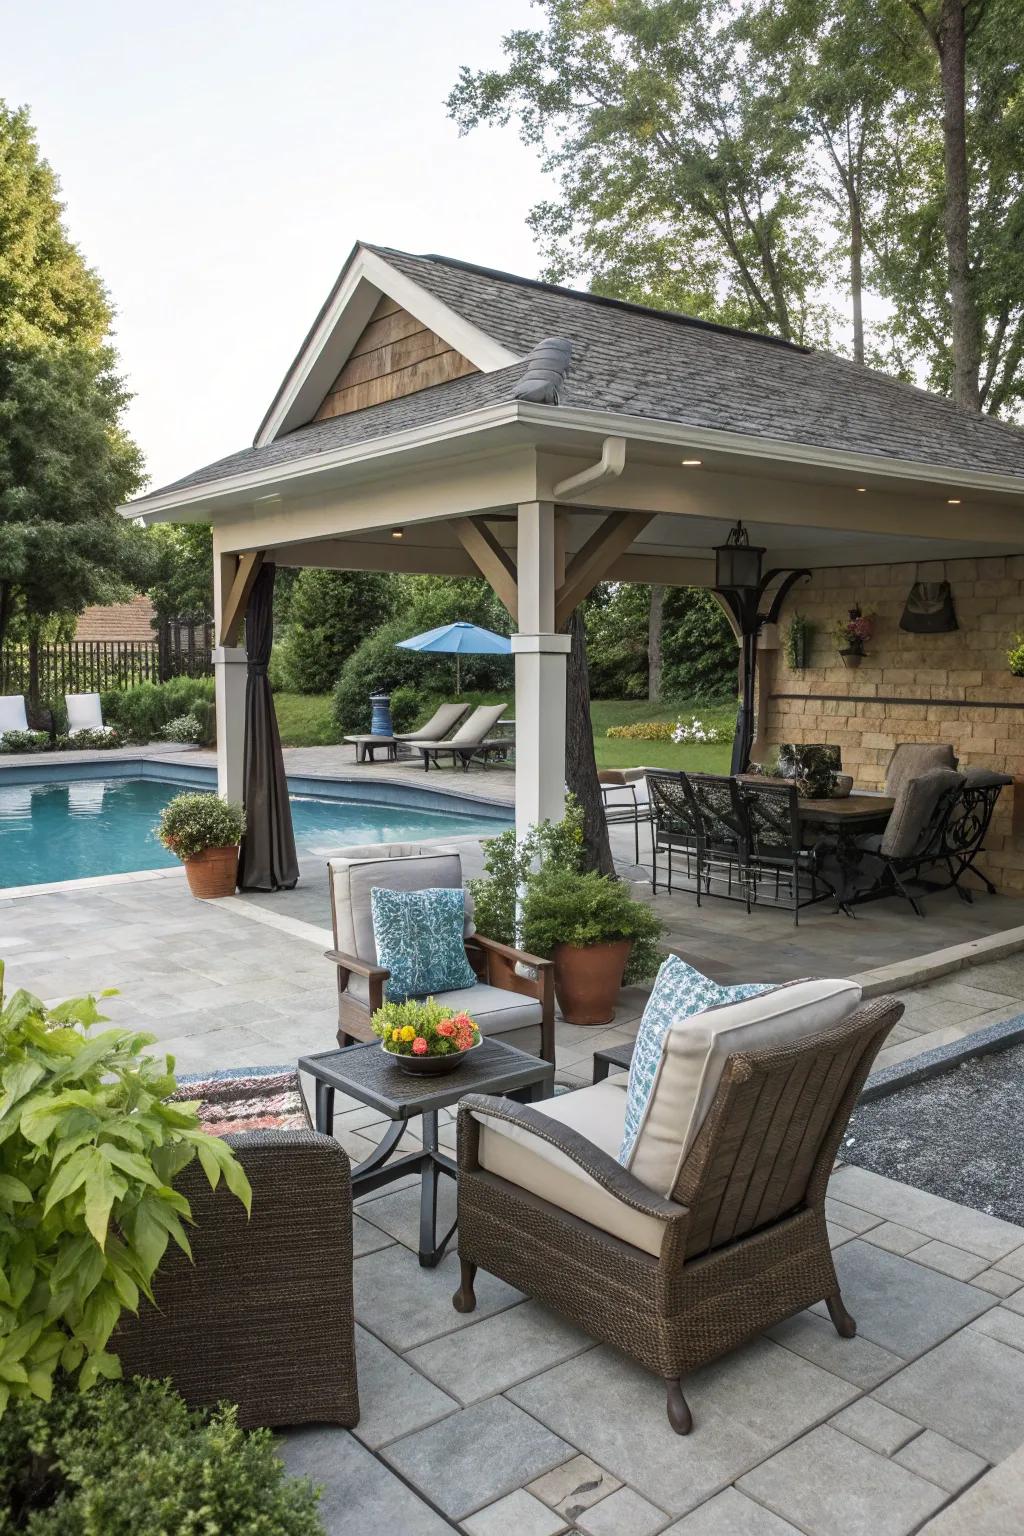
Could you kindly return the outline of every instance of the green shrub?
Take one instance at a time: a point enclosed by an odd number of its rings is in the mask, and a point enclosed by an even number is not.
[[[657,942],[665,927],[647,904],[634,900],[626,883],[594,872],[581,873],[550,862],[530,876],[522,903],[521,933],[523,949],[542,958],[549,958],[557,944],[564,943],[581,947],[627,939],[634,941],[624,976],[624,984],[638,983],[654,975],[663,959]]]
[[[279,671],[285,691],[315,694],[329,691],[336,681],[342,665],[373,629],[390,616],[394,604],[395,578],[382,573],[347,572],[313,568],[301,569],[293,585],[288,607],[289,623]]]
[[[81,1395],[59,1391],[48,1405],[28,1400],[14,1405],[0,1424],[0,1536],[158,1536],[324,1536],[317,1510],[318,1494],[305,1479],[286,1477],[269,1429],[246,1432],[237,1427],[235,1407],[223,1404],[210,1414],[190,1410],[169,1384],[137,1378]]]
[[[673,734],[676,728],[674,722],[667,721],[643,720],[622,725],[609,727],[606,731],[606,738],[652,741],[673,741]]]
[[[157,836],[164,846],[182,860],[191,858],[210,848],[228,847],[239,843],[245,828],[245,816],[242,807],[228,802],[213,794],[200,791],[180,793],[164,807],[157,829]]]
[[[47,733],[30,730],[12,730],[0,734],[0,752],[11,753],[24,753],[46,751],[50,745],[50,739]]]
[[[547,822],[531,828],[523,839],[517,840],[514,826],[484,842],[484,875],[467,883],[474,902],[474,922],[480,933],[501,943],[515,946],[517,942],[517,905],[520,894],[534,876],[535,867],[541,861],[550,866],[575,872],[581,868],[584,840],[582,807],[573,795],[567,797],[564,819],[557,823]]]
[[[110,750],[124,745],[124,738],[115,726],[107,730],[80,728],[72,734],[66,733],[57,735],[54,739],[55,750]]]
[[[394,693],[402,687],[413,687],[421,699],[440,696],[450,700],[455,697],[454,657],[414,652],[398,648],[398,642],[430,626],[411,614],[383,625],[364,640],[343,666],[334,691],[333,710],[339,735],[368,731],[371,717],[370,694],[379,691]],[[466,656],[461,659],[462,689],[467,692],[500,690],[512,687],[512,664],[509,656]],[[434,623],[445,622],[432,617]]]
[[[1015,676],[1024,676],[1024,636],[1016,635],[1013,647],[1007,653],[1007,660],[1011,674]]]
[[[411,685],[402,685],[392,691],[390,704],[393,727],[396,732],[406,732],[423,723],[436,706],[434,700]]]
[[[193,712],[198,703],[212,701],[214,696],[214,679],[178,677],[163,683],[143,683],[128,689],[104,692],[101,697],[104,721],[117,727],[126,738],[139,743],[158,739],[164,726],[171,720]]]
[[[197,1154],[213,1187],[221,1177],[248,1209],[250,1188],[227,1143],[200,1131],[195,1106],[164,1102],[175,1089],[172,1058],[144,1055],[153,1036],[115,1029],[90,1038],[85,1031],[103,1019],[92,996],[67,1001],[52,1010],[23,990],[3,1000],[3,965],[0,961],[0,1057],[3,1093],[0,1099],[0,1417],[10,1397],[49,1397],[58,1370],[76,1377],[81,1390],[120,1374],[120,1362],[105,1347],[123,1309],[136,1310],[140,1292],[151,1298],[151,1280],[171,1238],[188,1253],[183,1221],[190,1217],[188,1201],[170,1187],[173,1179]]]
[[[169,741],[184,744],[198,744],[202,737],[202,726],[195,714],[190,713],[170,720],[162,729],[162,737]]]
[[[216,706],[213,699],[199,700],[193,705],[192,713],[199,722],[200,726],[200,743],[204,746],[213,746],[216,742]]]

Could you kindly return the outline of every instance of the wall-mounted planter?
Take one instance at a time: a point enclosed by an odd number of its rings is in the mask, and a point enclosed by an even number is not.
[[[847,649],[838,651],[845,667],[855,669],[859,667],[865,658],[865,652]]]

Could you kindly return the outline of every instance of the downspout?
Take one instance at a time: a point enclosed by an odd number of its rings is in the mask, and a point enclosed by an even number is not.
[[[564,501],[580,491],[594,488],[620,477],[625,467],[626,457],[626,438],[619,436],[609,436],[604,439],[600,460],[581,471],[555,484],[552,491],[553,501]]]

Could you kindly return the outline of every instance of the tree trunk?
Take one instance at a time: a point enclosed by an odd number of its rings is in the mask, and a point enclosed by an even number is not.
[[[0,649],[6,642],[7,632],[13,608],[13,586],[11,582],[0,580]]]
[[[34,625],[29,629],[28,644],[28,660],[29,664],[28,683],[28,694],[29,712],[34,717],[38,715],[40,701],[39,682],[39,636],[38,629]]]
[[[662,629],[665,589],[663,585],[652,585],[650,589],[650,605],[648,635],[648,700],[656,704],[661,698],[662,672]]]
[[[945,231],[951,312],[954,402],[961,410],[974,413],[980,412],[979,372],[981,355],[980,333],[970,268],[969,173],[966,140],[966,32],[963,0],[942,0],[939,23],[933,39],[939,58],[942,89],[945,186]]]
[[[571,648],[567,661],[566,684],[566,776],[568,788],[581,804],[584,822],[584,868],[608,875],[615,874],[596,766],[590,710],[589,682],[584,625],[581,610],[576,609],[567,627],[571,638]]]
[[[863,227],[859,199],[851,190],[850,199],[850,271],[853,331],[853,349],[855,362],[863,364],[865,359],[863,309],[863,275],[862,270],[863,248]]]

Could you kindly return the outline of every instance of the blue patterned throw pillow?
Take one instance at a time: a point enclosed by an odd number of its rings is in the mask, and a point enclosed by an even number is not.
[[[737,1002],[773,989],[773,984],[740,984],[722,987],[675,955],[670,955],[660,967],[638,1031],[629,1074],[623,1139],[617,1161],[628,1167],[655,1081],[666,1034],[674,1023],[722,1004]]]
[[[465,919],[465,890],[453,887],[405,891],[376,888],[371,889],[371,912],[378,962],[392,973],[385,985],[385,997],[390,1001],[401,1001],[474,986],[478,979],[470,966],[464,949]]]

